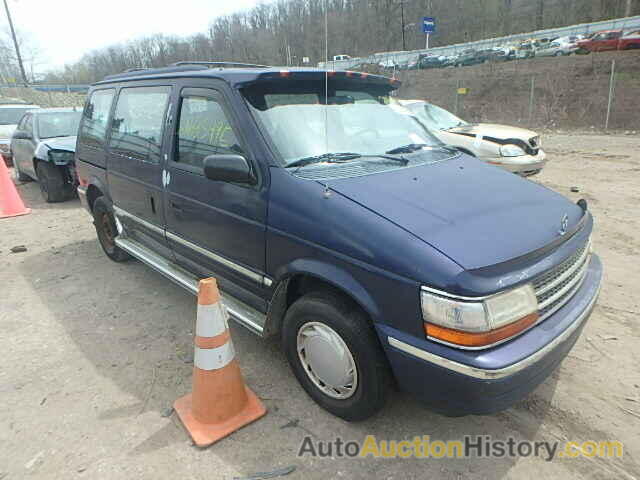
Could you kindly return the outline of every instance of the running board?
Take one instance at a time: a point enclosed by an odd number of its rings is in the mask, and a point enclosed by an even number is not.
[[[116,245],[131,255],[193,294],[197,296],[199,279],[178,265],[168,260],[132,239],[117,237],[115,241]],[[263,336],[264,326],[266,322],[266,315],[222,291],[222,301],[232,318],[237,322],[259,336]]]

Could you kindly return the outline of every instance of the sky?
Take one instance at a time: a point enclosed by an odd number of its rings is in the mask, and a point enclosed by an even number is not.
[[[131,39],[156,33],[183,35],[206,31],[209,24],[215,17],[251,8],[260,0],[181,0],[175,1],[162,0],[7,0],[16,30],[25,34],[28,43],[38,49],[38,61],[34,70],[40,73],[61,67],[66,63],[72,63],[89,51]],[[0,1],[0,29],[8,35],[9,29],[4,7]]]

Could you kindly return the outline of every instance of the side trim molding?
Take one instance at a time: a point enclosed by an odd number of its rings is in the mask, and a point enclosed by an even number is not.
[[[268,287],[272,286],[272,281],[268,276],[257,273],[247,268],[206,249],[199,246],[163,228],[149,222],[114,205],[113,206],[116,217],[126,217],[161,235],[167,236],[166,238],[182,245],[225,266],[230,269],[235,271],[245,276],[255,282],[263,286]]]
[[[227,267],[237,272],[242,274],[257,283],[263,284],[263,278],[264,276],[254,272],[225,258],[199,246],[169,231],[166,231],[167,240],[171,240],[182,245]]]
[[[114,204],[113,208],[116,215],[122,217],[126,217],[142,225],[148,229],[153,231],[161,235],[164,235],[164,229],[143,219],[124,210],[115,205]]]

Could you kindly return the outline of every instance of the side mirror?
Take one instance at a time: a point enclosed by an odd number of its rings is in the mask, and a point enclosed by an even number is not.
[[[204,162],[204,173],[207,179],[213,180],[237,183],[253,183],[254,180],[249,163],[243,156],[235,154],[216,154],[205,157]]]
[[[19,139],[28,140],[32,139],[32,136],[29,134],[23,131],[15,131],[12,136],[13,139]]]

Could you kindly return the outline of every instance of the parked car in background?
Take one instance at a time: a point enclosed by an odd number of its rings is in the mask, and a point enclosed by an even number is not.
[[[535,51],[534,44],[532,40],[528,40],[521,43],[517,46],[515,55],[516,59],[524,59],[531,58],[535,56]]]
[[[15,174],[18,180],[25,181],[33,179],[38,181],[42,195],[47,202],[57,202],[65,200],[74,194],[78,183],[75,168],[74,156],[77,132],[82,112],[80,108],[48,108],[30,111],[23,116],[12,136],[10,148],[13,155]]]
[[[419,69],[440,68],[446,66],[448,62],[448,57],[442,55],[424,54],[420,54],[419,59]]]
[[[574,54],[581,48],[575,43],[565,42],[558,39],[536,50],[536,57],[555,56],[562,56]]]
[[[0,153],[9,167],[13,164],[10,148],[11,136],[16,128],[20,120],[27,111],[40,108],[38,105],[30,104],[17,100],[14,102],[0,104]]]
[[[585,35],[577,34],[579,35],[572,35],[560,37],[554,40],[554,42],[556,42],[574,44],[581,40],[585,38]]]
[[[520,128],[494,124],[487,124],[483,123],[475,124],[468,123],[442,108],[430,103],[419,100],[400,100],[399,103],[413,112],[430,131],[441,141],[481,160],[520,175],[527,176],[539,173],[546,163],[546,156],[542,149],[539,135],[535,132]]]
[[[460,53],[457,57],[455,61],[455,66],[459,67],[464,66],[468,66],[483,63],[486,61],[486,57],[473,49],[466,49]]]
[[[616,50],[620,49],[620,41],[623,34],[623,30],[617,29],[615,30],[606,30],[595,33],[589,37],[578,41],[577,43],[578,47],[590,52],[595,52],[612,50]]]
[[[489,60],[492,61],[499,62],[504,61],[508,61],[514,59],[516,54],[516,50],[514,47],[504,46],[496,47],[492,48],[489,56]]]
[[[636,29],[624,33],[620,39],[618,45],[618,50],[640,49],[640,29]]]
[[[334,55],[333,58],[334,61],[348,60],[351,59],[351,56],[345,54],[342,54],[338,55]]]

